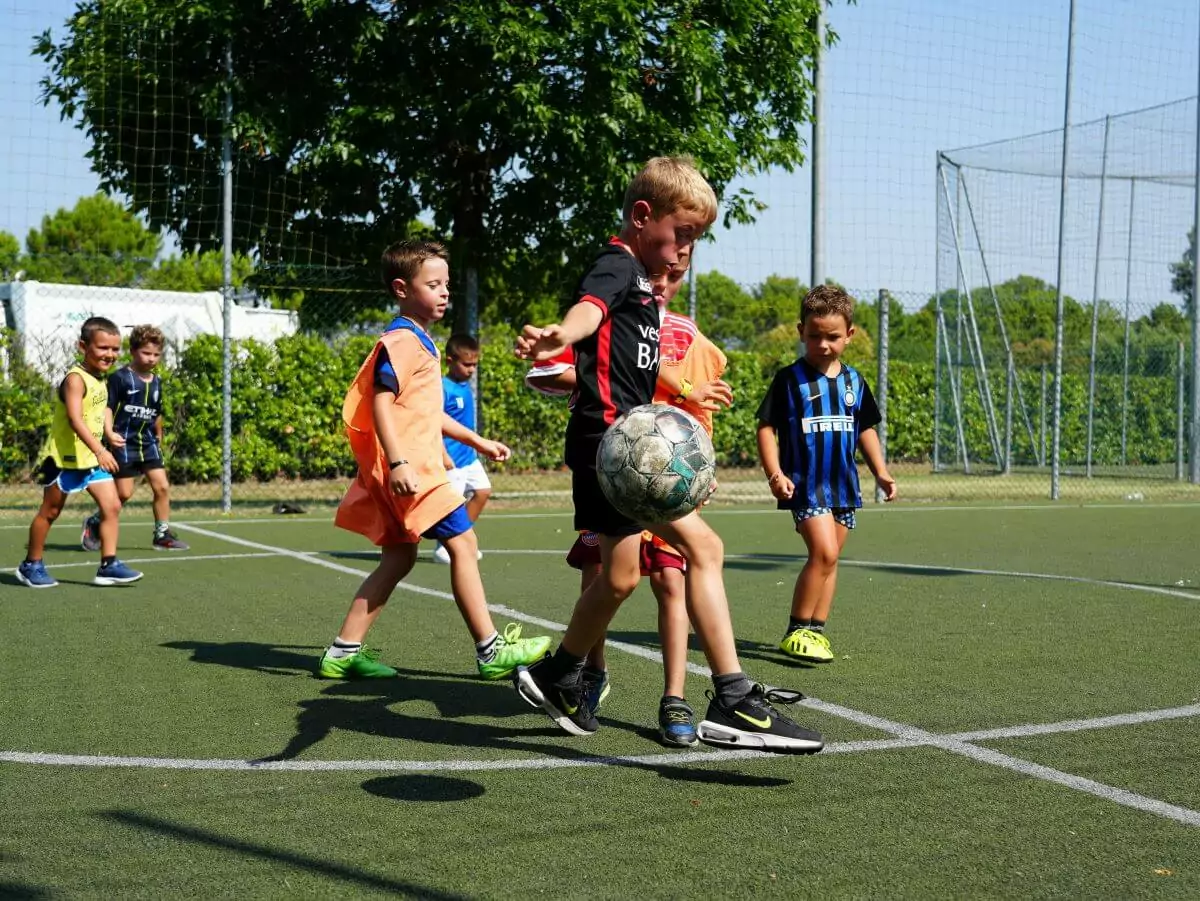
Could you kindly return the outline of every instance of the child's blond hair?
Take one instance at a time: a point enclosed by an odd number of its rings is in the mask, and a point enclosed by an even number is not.
[[[691,157],[657,157],[650,160],[632,180],[626,191],[623,207],[623,219],[630,222],[634,205],[641,200],[650,205],[653,218],[658,219],[682,209],[702,215],[710,226],[717,216],[717,200],[712,188],[697,169]]]
[[[146,345],[154,345],[161,349],[165,348],[165,337],[163,331],[152,325],[147,324],[136,326],[132,329],[129,340],[130,350],[134,351]]]

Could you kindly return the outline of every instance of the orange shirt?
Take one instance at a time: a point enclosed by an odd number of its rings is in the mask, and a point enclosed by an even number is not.
[[[401,328],[385,333],[360,368],[343,402],[343,418],[350,444],[358,466],[358,475],[339,506],[334,522],[340,527],[363,535],[379,546],[419,542],[421,535],[464,503],[463,496],[450,485],[442,459],[442,428],[443,396],[441,368],[435,345],[425,346],[414,330]],[[420,489],[413,495],[399,495],[390,490],[388,461],[377,435],[373,410],[376,364],[381,348],[386,351],[400,389],[393,397],[391,412],[401,444],[401,454],[416,471]]]

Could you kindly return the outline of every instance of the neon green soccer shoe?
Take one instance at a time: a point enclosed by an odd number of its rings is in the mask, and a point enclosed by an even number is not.
[[[819,664],[831,662],[834,658],[828,639],[822,633],[818,633],[806,628],[792,630],[782,641],[779,646],[780,650],[789,657],[803,663],[812,664]]]
[[[546,636],[524,639],[520,638],[522,627],[516,623],[511,623],[506,626],[504,633],[497,640],[496,653],[490,661],[477,660],[478,670],[483,679],[493,681],[511,677],[518,666],[526,666],[539,660],[549,651],[551,639]]]
[[[330,679],[351,679],[390,678],[398,675],[396,669],[378,662],[378,652],[365,647],[355,653],[341,658],[333,658],[326,652],[321,659],[316,674],[317,678]]]

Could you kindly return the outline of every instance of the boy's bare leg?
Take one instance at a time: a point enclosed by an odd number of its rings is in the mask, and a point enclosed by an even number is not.
[[[685,577],[682,571],[672,568],[666,568],[650,573],[650,583],[658,603],[658,627],[662,649],[664,670],[664,696],[684,698],[688,642],[690,628],[685,595]]]
[[[491,489],[475,489],[467,500],[466,507],[469,520],[473,523],[476,521],[490,498],[491,493]]]
[[[145,474],[153,493],[153,511],[156,522],[170,522],[170,491],[168,478],[165,469],[151,469]],[[132,495],[132,486],[129,494]],[[129,495],[124,497],[127,501]]]
[[[117,489],[118,496],[122,506],[129,501],[133,494],[135,489],[135,477],[123,477],[114,479]]]
[[[817,619],[823,621],[828,618],[836,588],[838,560],[849,530],[837,522],[831,513],[805,520],[796,527],[803,539],[808,550],[808,558],[797,579],[794,587],[791,614],[793,618],[804,620]]]
[[[478,542],[473,528],[442,542],[450,558],[451,586],[455,601],[473,639],[477,643],[486,640],[496,631],[489,611],[477,560]]]
[[[605,639],[602,638],[589,652],[587,656],[587,665],[597,670],[607,671],[605,648],[606,644]],[[581,580],[580,593],[583,594],[591,583],[599,574],[601,570],[601,564],[587,564],[581,570]]]
[[[640,533],[620,537],[600,536],[601,567],[599,572],[583,591],[574,608],[568,628],[559,647],[576,658],[584,658],[605,635],[610,622],[623,601],[635,590],[640,579]]]
[[[676,522],[650,525],[649,530],[680,550],[688,564],[685,576],[687,608],[714,677],[742,672],[737,653],[723,577],[724,545],[718,534],[694,511]]]
[[[381,560],[360,586],[338,633],[338,637],[347,642],[363,643],[368,631],[397,585],[411,570],[416,560],[417,544],[388,545],[381,549]]]
[[[119,516],[121,509],[121,500],[114,480],[106,480],[101,482],[90,483],[87,487],[88,492],[96,502],[100,517],[99,530],[102,558],[115,556],[117,552],[119,525]]]
[[[56,484],[52,484],[44,490],[42,502],[30,525],[27,546],[27,559],[35,561],[42,559],[48,534],[51,527],[63,510],[67,496]]]

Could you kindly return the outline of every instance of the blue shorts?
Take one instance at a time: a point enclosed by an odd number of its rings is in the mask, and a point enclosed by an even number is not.
[[[797,527],[806,520],[819,516],[832,514],[836,522],[848,529],[853,530],[856,526],[855,508],[845,507],[809,507],[802,509],[797,509],[792,511],[794,521]]]
[[[111,474],[99,467],[84,469],[60,469],[51,458],[46,458],[38,472],[38,483],[44,488],[48,488],[52,485],[56,486],[65,494],[73,494],[84,490],[90,485],[114,480]]]
[[[472,525],[465,504],[457,508],[429,529],[423,533],[423,537],[439,541],[443,541],[461,534],[471,529]]]

